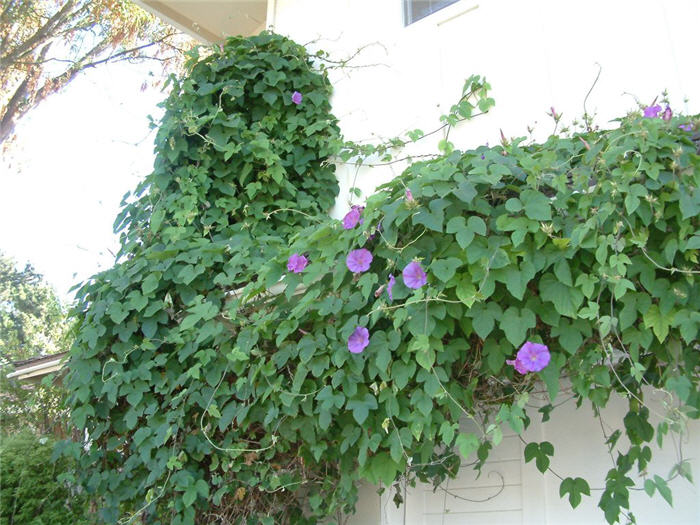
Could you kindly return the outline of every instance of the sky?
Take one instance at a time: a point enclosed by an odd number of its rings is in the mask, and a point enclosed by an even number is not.
[[[149,87],[142,91],[142,84],[150,79],[148,65],[120,63],[107,65],[77,77],[63,92],[50,97],[17,125],[17,141],[9,155],[4,154],[0,164],[0,251],[14,258],[21,268],[29,261],[66,303],[73,299],[69,290],[73,285],[112,265],[119,239],[112,233],[112,224],[118,212],[123,195],[134,188],[152,169],[155,131],[149,129],[148,115],[160,116],[157,104],[166,97],[158,88]]]

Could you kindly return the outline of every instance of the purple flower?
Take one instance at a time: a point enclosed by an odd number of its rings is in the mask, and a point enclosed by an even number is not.
[[[361,212],[363,208],[358,206],[352,206],[351,210],[346,214],[342,221],[344,230],[353,229],[359,222],[361,225]]]
[[[294,91],[291,97],[292,102],[297,105],[301,104],[302,100],[303,97],[301,93],[297,91]]]
[[[686,123],[688,124],[682,124],[677,127],[681,129],[684,131],[688,132],[692,131],[692,124],[690,123]]]
[[[369,342],[369,333],[367,328],[358,326],[350,336],[348,340],[348,348],[350,352],[355,354],[360,353],[368,346]]]
[[[483,152],[481,155],[481,160],[485,160],[485,155]],[[488,149],[489,145],[489,142],[487,141],[485,145]]]
[[[513,366],[514,366],[515,370],[521,374],[525,375],[528,371],[524,366],[520,359],[516,358],[515,360],[506,360],[506,364]]]
[[[354,273],[360,273],[368,270],[373,259],[372,254],[366,249],[362,248],[362,249],[353,250],[347,255],[346,262],[348,269]]]
[[[392,291],[395,284],[395,277],[391,273],[388,278],[389,280],[387,287],[387,291],[390,301],[393,301],[393,298]]]
[[[427,277],[425,273],[418,262],[414,261],[406,266],[403,271],[403,279],[406,286],[413,289],[418,289],[427,283]]]
[[[301,273],[307,265],[308,261],[306,257],[295,253],[289,257],[287,267],[288,270],[294,273]]]
[[[406,201],[410,203],[414,202],[415,199],[414,198],[410,189],[406,189],[405,194]]]
[[[505,361],[509,364],[512,364],[518,372],[522,374],[526,372],[538,372],[545,368],[550,363],[550,352],[546,345],[526,341],[517,352],[515,361]]]
[[[671,108],[667,105],[662,115],[662,119],[667,122],[669,122],[672,118],[673,113],[672,112]]]
[[[660,105],[656,104],[656,105],[646,107],[644,110],[644,118],[656,118],[661,111],[662,109]]]

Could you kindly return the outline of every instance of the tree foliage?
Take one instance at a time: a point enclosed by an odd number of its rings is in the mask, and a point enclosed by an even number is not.
[[[0,8],[0,145],[12,138],[18,120],[52,94],[59,92],[82,72],[107,63],[121,61],[156,60],[171,68],[182,63],[181,46],[190,47],[189,39],[185,39],[174,29],[128,0],[6,0]]]
[[[15,261],[0,252],[0,356],[8,361],[15,361],[37,356],[65,351],[70,345],[66,338],[67,330],[67,322],[65,313],[55,292],[28,263],[23,270],[17,269]]]
[[[0,434],[7,436],[26,431],[32,432],[39,436],[51,435],[61,438],[67,437],[70,428],[69,421],[69,413],[64,404],[66,390],[54,375],[47,376],[40,382],[33,384],[6,377],[12,368],[4,365],[0,370],[0,425]]]
[[[382,483],[430,481],[437,485],[457,473],[462,459],[476,453],[478,469],[501,440],[504,425],[521,434],[534,416],[547,418],[568,377],[568,394],[599,409],[618,394],[629,401],[629,411],[607,443],[617,454],[599,503],[611,524],[629,507],[629,491],[637,475],[648,476],[645,490],[669,495],[665,478],[651,471],[649,443],[683,427],[686,420],[700,415],[698,334],[700,291],[697,287],[700,197],[700,159],[685,127],[699,121],[646,119],[635,113],[621,119],[619,129],[584,133],[527,145],[521,140],[460,152],[444,139],[438,159],[414,164],[368,199],[359,220],[344,225],[323,215],[337,193],[330,157],[341,150],[335,119],[329,113],[330,88],[302,48],[281,37],[265,34],[247,40],[233,39],[175,83],[158,136],[156,167],[115,222],[123,238],[119,265],[95,277],[79,291],[79,334],[69,362],[73,422],[90,437],[86,454],[79,443],[64,448],[78,457],[86,488],[103,498],[102,519],[114,523],[127,508],[149,523],[317,523],[353,512],[359,480]],[[463,97],[442,120],[448,127],[493,104],[484,80],[474,76],[466,82]],[[552,359],[541,372],[522,374],[506,363],[526,340],[546,344]],[[679,399],[654,426],[644,398],[649,387]],[[575,507],[590,491],[587,481],[564,472],[560,491]],[[556,450],[548,442],[527,444],[524,455],[544,472]],[[544,383],[551,403],[538,414],[527,407],[530,392]],[[354,275],[347,267],[347,255],[358,248],[371,252]],[[359,327],[367,330],[369,344],[360,354],[349,340]],[[407,281],[401,270],[417,262],[428,278]],[[680,457],[676,472],[687,476],[687,464]],[[291,103],[294,90],[304,94],[300,105]],[[358,151],[352,144],[341,156],[347,160]],[[459,425],[466,417],[475,425],[468,431]]]

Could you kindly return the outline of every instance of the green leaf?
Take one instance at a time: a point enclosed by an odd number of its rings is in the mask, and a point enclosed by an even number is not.
[[[696,189],[692,190],[687,186],[686,187],[687,191],[680,191],[679,204],[683,219],[685,220],[700,215],[700,190]]]
[[[424,207],[420,208],[418,212],[413,217],[413,224],[415,225],[422,224],[427,228],[441,233],[443,229],[444,213],[444,209],[451,204],[450,202],[444,199],[435,199],[430,201],[429,206],[429,210]]]
[[[572,318],[576,318],[578,310],[583,301],[583,294],[576,288],[570,287],[560,282],[551,274],[547,273],[541,279],[539,284],[540,294],[542,299],[553,303],[556,310],[560,315],[566,316]]]
[[[522,210],[523,208],[521,201],[517,198],[510,198],[506,201],[505,206],[506,210],[512,213],[516,213]]]
[[[696,234],[687,240],[685,247],[685,250],[696,250],[700,249],[700,235]]]
[[[456,233],[462,230],[467,229],[465,217],[461,216],[455,216],[448,221],[446,225],[446,233]]]
[[[183,495],[182,500],[186,508],[192,506],[197,496],[197,491],[195,486],[191,486],[186,489]]]
[[[644,489],[648,496],[651,497],[654,495],[656,488],[655,483],[650,479],[646,479],[644,483]]]
[[[651,328],[659,341],[659,342],[663,342],[668,335],[671,318],[667,315],[662,314],[657,304],[652,304],[647,311],[643,313],[643,320],[646,328]]]
[[[391,486],[400,470],[399,464],[394,461],[388,453],[381,452],[372,457],[371,462],[371,469],[374,476],[377,481],[381,481],[386,486]]]
[[[409,380],[413,377],[417,368],[415,362],[411,361],[408,363],[398,360],[393,360],[391,367],[391,376],[397,388],[402,389],[407,385]]]
[[[495,303],[490,303],[487,307],[480,305],[474,308],[470,314],[472,318],[472,325],[474,330],[481,339],[486,339],[493,329],[495,325],[495,320],[500,318],[501,314],[500,309]]]
[[[165,210],[161,208],[156,208],[151,216],[150,223],[150,228],[153,233],[157,233],[160,227],[165,216]]]
[[[144,280],[141,286],[142,292],[144,296],[148,296],[154,292],[158,287],[160,279],[160,273],[150,273]]]
[[[369,411],[377,409],[377,402],[375,397],[367,392],[363,399],[356,399],[348,400],[346,407],[350,410],[352,410],[353,416],[357,423],[361,425],[367,419]]]
[[[458,185],[457,189],[453,190],[453,194],[461,201],[467,204],[471,204],[474,198],[477,194],[477,190],[472,183],[467,181],[463,181]]]
[[[504,332],[508,341],[516,347],[521,345],[525,341],[528,329],[536,327],[536,318],[533,312],[525,307],[521,311],[516,307],[509,307],[503,314],[500,321],[500,327]]]
[[[457,437],[457,438],[455,443],[461,455],[464,459],[468,459],[472,453],[476,452],[480,445],[480,441],[476,435],[471,433],[467,434],[461,432]]]
[[[538,374],[542,379],[546,386],[550,398],[550,402],[554,402],[559,391],[561,382],[560,380],[561,370],[566,362],[565,356],[560,353],[551,353],[550,363],[541,371]]]
[[[452,257],[445,259],[434,260],[430,267],[432,272],[437,278],[443,282],[447,282],[454,276],[456,271],[463,263],[460,259]]]
[[[538,443],[532,442],[527,444],[524,450],[524,454],[526,462],[530,462],[534,458],[536,461],[536,467],[541,473],[545,473],[549,467],[550,461],[549,457],[553,456],[554,452],[554,449],[550,442],[544,441],[546,442]]]
[[[532,220],[541,221],[549,221],[552,219],[551,210],[551,206],[549,198],[536,190],[526,189],[520,193],[520,199],[523,204],[526,216]]]
[[[273,105],[276,101],[278,97],[278,93],[274,90],[269,90],[265,91],[263,95],[263,98],[268,104]]]
[[[474,285],[468,276],[462,278],[455,289],[455,292],[459,300],[463,303],[468,307],[470,307],[474,304],[477,299],[477,291]]]
[[[581,503],[581,494],[590,496],[590,489],[588,483],[583,479],[579,477],[575,478],[568,477],[561,482],[560,487],[560,497],[563,497],[567,494],[569,494],[569,501],[572,507],[575,508]]]
[[[524,449],[524,456],[526,463],[529,462],[536,457],[539,452],[539,444],[535,442],[530,442],[532,443],[528,443]]]
[[[654,475],[654,482],[658,491],[670,506],[673,506],[672,495],[670,488],[668,486],[666,481],[658,475]]]
[[[553,269],[555,275],[560,282],[568,286],[573,286],[572,276],[569,265],[566,259],[562,258],[555,264]]]
[[[485,236],[487,232],[487,228],[486,224],[482,218],[478,216],[473,216],[468,217],[467,223],[467,227],[473,232],[478,235]]]
[[[118,325],[122,323],[125,320],[129,313],[129,310],[124,308],[122,304],[117,302],[113,302],[107,310],[107,312],[114,323]]]

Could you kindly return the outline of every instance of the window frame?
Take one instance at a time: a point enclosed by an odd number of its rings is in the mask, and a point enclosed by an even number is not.
[[[448,2],[435,10],[423,15],[419,18],[410,18],[411,16],[412,4],[418,0],[402,0],[402,7],[401,5],[403,20],[403,26],[408,27],[429,17],[460,2],[460,0],[442,0]],[[430,2],[439,2],[440,0],[427,0]]]

